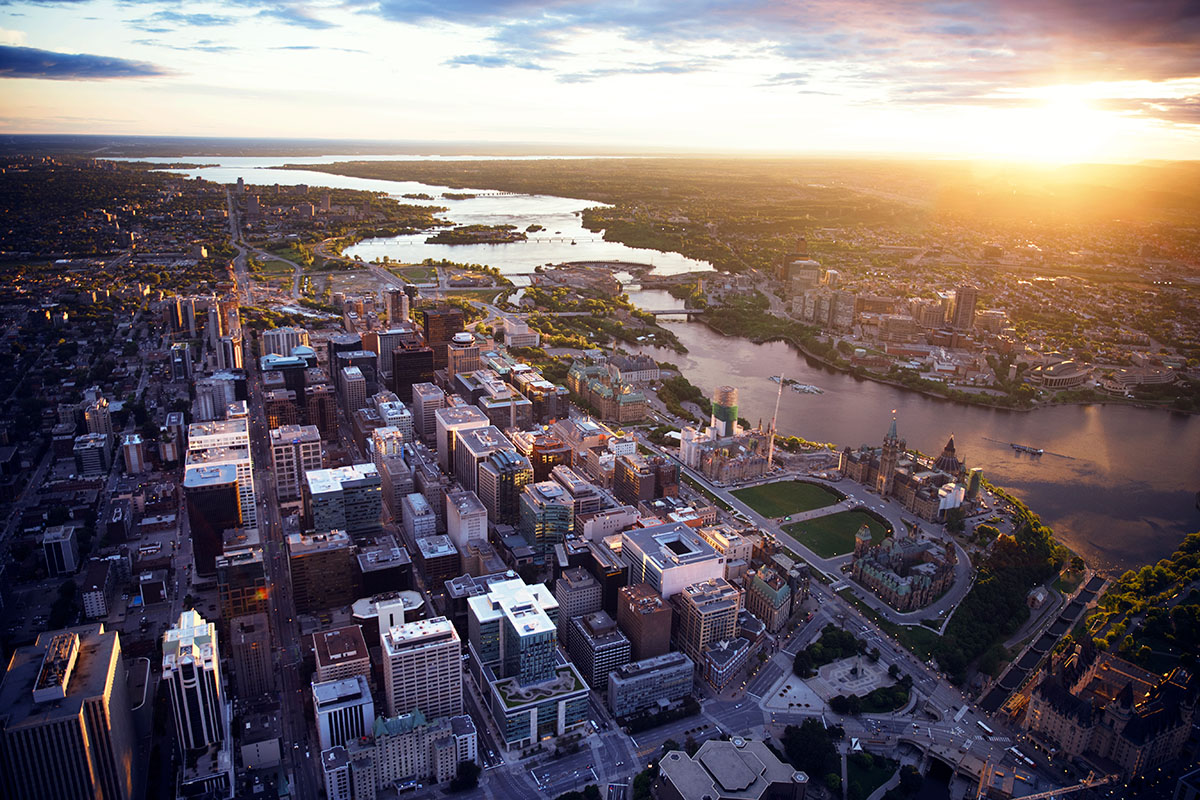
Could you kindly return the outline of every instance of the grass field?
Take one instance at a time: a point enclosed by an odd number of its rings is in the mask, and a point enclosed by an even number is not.
[[[892,623],[885,619],[874,609],[862,602],[849,587],[836,592],[841,597],[856,607],[858,611],[877,625],[886,633],[923,661],[932,657],[934,647],[939,643],[940,637],[937,633],[922,626],[903,626]]]
[[[853,552],[856,533],[863,524],[867,524],[870,528],[872,536],[872,544],[879,544],[886,537],[888,532],[884,525],[872,516],[860,510],[841,512],[785,526],[784,531],[808,547],[815,553],[825,559]]]
[[[763,485],[734,491],[733,494],[760,514],[767,517],[780,517],[833,505],[840,501],[838,495],[822,486],[793,480]]]
[[[433,283],[437,281],[437,271],[435,267],[421,266],[390,268],[391,271],[403,280],[410,283]]]
[[[292,275],[296,266],[294,262],[282,260],[267,260],[262,263],[260,272],[266,275],[275,277],[276,276]]]
[[[858,785],[858,792],[851,792],[851,796],[866,798],[893,775],[899,766],[899,762],[877,755],[873,755],[870,768],[863,768],[861,762],[866,760],[852,757],[848,759],[847,768],[847,781],[850,786]]]

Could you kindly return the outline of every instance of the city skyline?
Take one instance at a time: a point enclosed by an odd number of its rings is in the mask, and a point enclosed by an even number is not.
[[[10,133],[79,133],[303,137],[473,142],[626,150],[923,155],[1055,162],[1194,158],[1200,151],[1200,19],[1194,9],[1171,3],[908,3],[655,3],[612,7],[586,2],[283,4],[264,0],[179,7],[169,3],[120,4],[102,0],[54,4],[25,0],[10,4],[0,27],[0,69],[6,102],[0,130]]]

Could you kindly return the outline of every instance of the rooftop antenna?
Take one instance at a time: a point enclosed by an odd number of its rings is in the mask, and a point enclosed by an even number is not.
[[[773,467],[773,454],[776,431],[777,418],[782,391],[783,386],[786,379],[781,373],[777,394],[777,398],[770,428],[770,432],[768,448],[768,473]]]

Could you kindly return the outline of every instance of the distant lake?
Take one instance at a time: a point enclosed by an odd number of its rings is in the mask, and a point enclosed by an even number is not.
[[[1123,406],[1066,406],[1019,412],[968,406],[928,397],[837,372],[810,361],[783,343],[754,344],[744,339],[727,338],[682,317],[664,321],[690,351],[685,355],[643,347],[642,351],[679,365],[687,377],[709,394],[721,383],[739,387],[740,414],[753,424],[769,422],[779,387],[768,378],[778,374],[823,388],[817,396],[783,389],[778,427],[781,433],[845,445],[880,444],[895,408],[900,432],[910,447],[937,455],[953,433],[960,458],[1027,502],[1060,539],[1098,567],[1121,570],[1168,557],[1185,534],[1200,530],[1200,514],[1193,499],[1200,488],[1200,417]],[[326,163],[349,160],[432,160],[440,157],[331,155],[318,158],[197,158],[221,166],[182,172],[217,182],[323,186],[388,192],[399,199],[406,193],[430,193],[454,223],[542,225],[556,241],[460,246],[424,244],[425,234],[364,241],[346,252],[370,260],[383,257],[415,263],[428,258],[487,264],[507,273],[527,273],[542,264],[589,260],[615,260],[650,263],[662,274],[711,269],[710,265],[679,256],[599,241],[580,225],[578,211],[598,203],[579,199],[522,195],[450,200],[439,197],[443,191],[472,192],[418,183],[369,180],[316,172],[268,169],[283,163]],[[643,308],[680,308],[682,303],[663,291],[634,291],[630,297]],[[1009,442],[1045,449],[1041,458],[1015,453]],[[164,163],[188,159],[141,159]]]

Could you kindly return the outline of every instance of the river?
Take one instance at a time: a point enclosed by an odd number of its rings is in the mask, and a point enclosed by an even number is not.
[[[823,388],[823,394],[803,394],[783,389],[778,424],[779,432],[842,445],[880,444],[895,409],[900,433],[912,448],[936,455],[953,433],[959,457],[1023,499],[1070,546],[1096,566],[1117,571],[1167,557],[1186,533],[1200,530],[1195,494],[1200,488],[1200,418],[1126,406],[1065,406],[1018,412],[962,405],[863,380],[825,368],[780,342],[757,345],[743,339],[723,337],[701,324],[679,318],[663,320],[690,351],[685,355],[643,347],[644,352],[679,365],[690,380],[710,394],[717,385],[730,384],[739,388],[740,414],[752,423],[770,420],[779,387],[767,378],[778,374]],[[268,169],[282,163],[326,163],[359,157],[329,156],[309,159],[219,158],[220,166],[184,171],[189,175],[225,183],[293,184],[384,191],[395,196],[425,191],[450,210],[444,215],[457,224],[542,224],[553,241],[471,246],[425,245],[425,234],[365,241],[346,251],[351,255],[416,262],[429,258],[487,264],[507,273],[527,273],[540,264],[582,260],[620,260],[654,264],[656,273],[711,269],[703,262],[603,241],[581,227],[577,213],[595,202],[546,196],[489,196],[449,201],[439,196],[446,188],[415,183],[358,179],[317,172]],[[678,308],[681,302],[662,291],[633,291],[630,297],[644,308]],[[1018,454],[1008,445],[1011,441],[1045,449],[1041,458]]]

